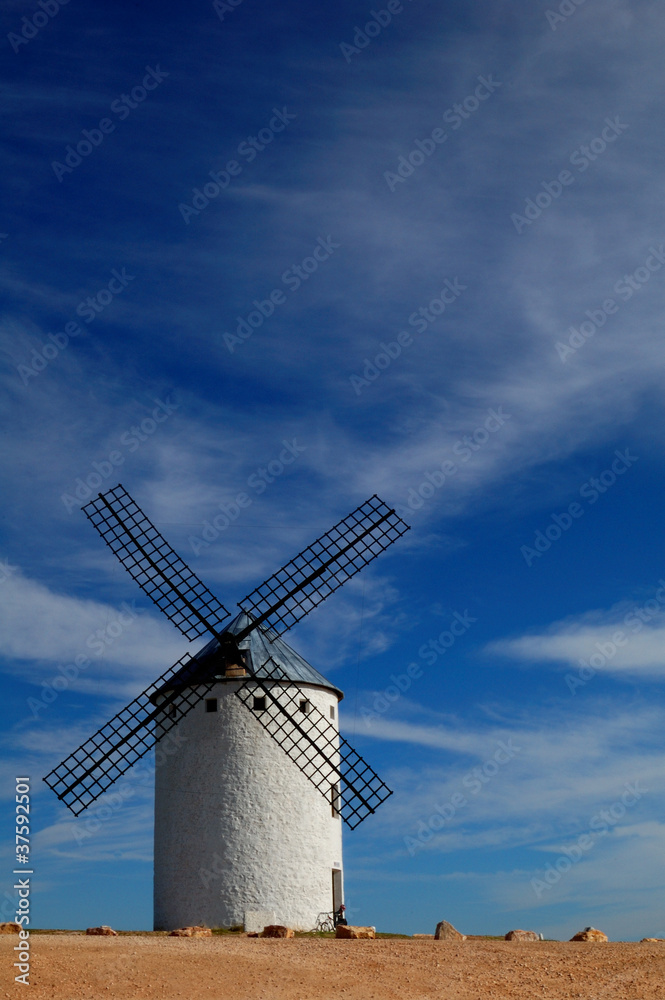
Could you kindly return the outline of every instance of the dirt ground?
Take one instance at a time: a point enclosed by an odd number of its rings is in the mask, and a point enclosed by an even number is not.
[[[114,938],[87,937],[73,934],[40,934],[31,936],[31,988],[13,982],[14,934],[0,938],[2,969],[0,998],[29,997],[33,1000],[135,1000],[171,998],[237,1000],[449,1000],[575,1000],[662,1000],[665,996],[665,944],[468,941],[461,943],[398,939],[356,941],[300,938],[284,940],[221,936],[201,940],[125,934]]]

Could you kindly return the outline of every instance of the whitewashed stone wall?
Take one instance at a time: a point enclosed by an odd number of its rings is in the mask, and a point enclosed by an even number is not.
[[[155,770],[154,929],[171,929],[185,925],[204,924],[211,927],[244,924],[246,913],[266,912],[275,914],[275,922],[306,931],[313,928],[318,912],[332,910],[332,870],[342,863],[342,820],[332,816],[331,806],[233,693],[241,682],[227,681],[218,683],[207,697],[219,698],[218,712],[206,712],[205,699],[178,723],[180,747]],[[299,688],[334,726],[338,726],[338,698],[335,692],[303,684]],[[335,720],[330,720],[330,706],[335,708]]]

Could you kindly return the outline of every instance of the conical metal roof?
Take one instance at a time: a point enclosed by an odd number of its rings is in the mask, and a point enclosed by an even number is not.
[[[289,679],[299,684],[311,684],[334,691],[342,700],[343,692],[329,681],[282,639],[269,629],[258,625],[239,644],[241,649],[249,653],[251,668],[258,677],[268,677],[270,659],[281,667]],[[218,641],[213,639],[197,653],[165,684],[162,690],[184,687],[193,679],[199,684],[202,677],[216,676],[224,682],[224,666]],[[236,635],[252,623],[252,617],[242,611],[223,630]]]

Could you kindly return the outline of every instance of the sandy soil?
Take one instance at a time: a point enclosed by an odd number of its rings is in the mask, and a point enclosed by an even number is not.
[[[461,943],[409,940],[339,941],[332,939],[261,940],[226,936],[197,940],[133,935],[110,938],[42,934],[32,936],[31,990],[13,982],[12,962],[17,938],[11,934],[0,939],[2,975],[0,998],[29,997],[33,1000],[137,1000],[170,998],[240,1000],[480,1000],[540,1000],[544,998],[595,1000],[660,1000],[665,997],[665,944],[610,943],[604,944],[471,941]]]

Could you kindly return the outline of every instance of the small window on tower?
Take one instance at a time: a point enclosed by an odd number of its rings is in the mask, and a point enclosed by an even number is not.
[[[299,708],[301,712],[305,714],[309,714],[311,707],[311,703],[306,699],[302,699],[299,703]]]
[[[332,816],[337,819],[340,815],[340,787],[337,783],[331,785],[330,796]]]
[[[218,702],[216,698],[206,699],[206,712],[210,713],[211,712],[217,712],[218,708]]]
[[[175,718],[177,714],[176,704],[172,702],[168,705],[167,710],[167,715],[171,718]]]
[[[253,701],[253,709],[256,711],[266,711],[266,696],[254,696]]]
[[[330,706],[330,718],[334,720],[335,718],[335,708],[334,706]]]

